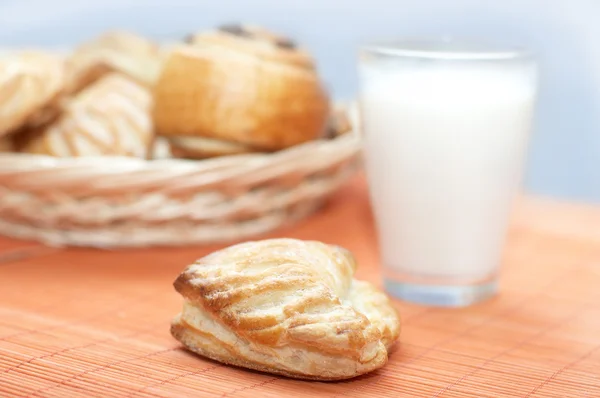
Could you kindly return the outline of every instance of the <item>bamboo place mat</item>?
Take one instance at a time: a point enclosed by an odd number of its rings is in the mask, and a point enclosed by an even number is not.
[[[600,209],[527,199],[516,210],[502,272],[500,295],[485,303],[462,309],[438,309],[397,302],[403,318],[401,340],[384,369],[351,381],[330,383],[296,381],[222,365],[187,353],[169,334],[169,321],[180,309],[181,301],[171,284],[186,264],[216,248],[157,249],[114,252],[80,249],[61,250],[42,247],[37,244],[0,239],[0,397],[333,397],[600,397]],[[341,192],[328,207],[307,221],[275,235],[320,240],[340,244],[354,251],[361,265],[357,276],[380,283],[373,224],[363,181],[358,181]]]

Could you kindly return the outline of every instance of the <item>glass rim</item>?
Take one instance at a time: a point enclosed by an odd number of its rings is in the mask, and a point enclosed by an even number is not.
[[[419,59],[442,60],[471,61],[518,60],[530,59],[535,57],[534,52],[530,49],[520,46],[501,46],[495,42],[452,37],[437,37],[412,38],[408,37],[391,40],[380,40],[364,44],[360,46],[361,53],[392,57],[399,57]]]

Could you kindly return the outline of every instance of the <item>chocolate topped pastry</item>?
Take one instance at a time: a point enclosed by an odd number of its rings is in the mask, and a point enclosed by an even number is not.
[[[227,25],[223,25],[218,28],[219,31],[231,34],[239,37],[243,37],[255,40],[266,40],[281,48],[292,49],[296,49],[296,43],[289,38],[275,35],[272,33],[256,27],[245,26],[240,24],[229,24]]]
[[[244,37],[251,37],[251,35],[249,31],[243,28],[243,26],[239,24],[229,24],[225,25],[218,26],[218,30],[222,32],[229,33],[237,36]]]
[[[276,42],[277,46],[281,48],[290,49],[295,49],[297,44],[289,39],[282,38],[284,39],[278,39]]]
[[[155,103],[153,117],[157,132],[170,140],[173,145],[200,148],[210,139],[210,145],[214,148],[217,140],[236,145],[226,145],[227,151],[244,152],[278,150],[322,137],[326,132],[329,113],[329,97],[320,80],[312,57],[292,41],[280,35],[259,27],[247,25],[224,25],[217,29],[192,35],[187,43],[175,48],[167,59],[154,90]],[[187,155],[194,158],[193,151]]]

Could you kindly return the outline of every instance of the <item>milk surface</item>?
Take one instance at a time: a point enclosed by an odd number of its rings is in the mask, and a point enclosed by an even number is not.
[[[480,280],[493,275],[500,262],[512,200],[519,182],[532,121],[535,93],[533,70],[500,66],[493,63],[459,63],[454,65],[377,63],[361,65],[361,116],[365,139],[366,166],[371,190],[371,197],[377,222],[383,265],[399,274],[408,274],[414,277],[438,278],[459,283]]]

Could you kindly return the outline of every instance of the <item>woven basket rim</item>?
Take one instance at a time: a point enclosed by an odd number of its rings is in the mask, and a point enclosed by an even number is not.
[[[122,171],[125,167],[129,172],[150,167],[167,165],[181,169],[196,168],[200,165],[204,165],[208,168],[246,161],[250,161],[274,159],[305,152],[312,149],[317,150],[321,148],[337,147],[342,142],[354,143],[358,138],[353,131],[334,138],[315,140],[301,144],[272,153],[253,153],[229,155],[199,160],[179,158],[145,159],[123,156],[107,155],[72,157],[61,158],[48,155],[10,152],[0,153],[0,173],[13,168],[9,166],[9,161],[16,161],[21,165],[26,165],[25,160],[32,167],[40,169],[47,169],[67,167],[75,167],[97,165],[101,163],[105,164],[107,174],[113,169],[120,169],[114,171]]]
[[[186,244],[213,243],[248,239],[300,220],[318,209],[322,203],[357,171],[361,163],[362,138],[355,118],[349,113],[352,130],[334,138],[312,141],[273,153],[260,153],[224,156],[200,161],[175,158],[165,158],[150,160],[116,156],[57,158],[52,156],[17,153],[0,153],[0,234],[14,237],[38,240],[48,244],[102,247],[176,246]]]

